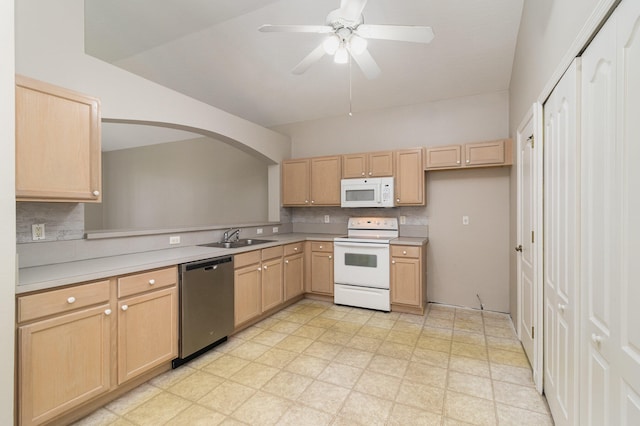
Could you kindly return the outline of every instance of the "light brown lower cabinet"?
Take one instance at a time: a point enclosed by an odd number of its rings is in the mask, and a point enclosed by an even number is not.
[[[289,244],[284,246],[284,271],[283,275],[284,285],[284,300],[287,301],[304,293],[304,245],[301,241],[300,243]]]
[[[18,379],[18,425],[39,425],[56,419],[92,400],[115,390],[123,383],[177,357],[178,332],[177,323],[177,267],[170,267],[138,274],[21,296],[17,297]],[[118,300],[117,294],[130,294]]]
[[[237,327],[259,316],[263,313],[283,303],[284,299],[282,246],[268,248],[239,254],[234,256],[235,271],[234,276],[234,325]]]
[[[392,311],[401,311],[422,314],[426,305],[426,270],[425,253],[426,251],[424,246],[413,246],[391,245],[391,251],[390,286]]]
[[[334,277],[333,272],[334,268],[333,251],[333,242],[310,242],[310,292],[332,296],[334,292]]]

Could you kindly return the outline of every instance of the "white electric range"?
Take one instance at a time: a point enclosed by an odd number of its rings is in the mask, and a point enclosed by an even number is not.
[[[338,304],[386,311],[390,311],[390,241],[398,237],[398,223],[397,218],[380,217],[351,217],[348,223],[348,237],[339,237],[334,239],[334,302]]]

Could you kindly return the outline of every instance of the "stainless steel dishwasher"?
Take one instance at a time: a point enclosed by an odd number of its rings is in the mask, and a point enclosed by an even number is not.
[[[234,265],[232,256],[221,257],[192,262],[180,265],[180,315],[179,358],[173,361],[173,369],[207,351],[218,344],[225,341],[234,328]]]

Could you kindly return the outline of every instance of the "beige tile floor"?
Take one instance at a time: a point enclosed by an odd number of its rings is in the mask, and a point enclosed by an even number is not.
[[[228,342],[183,366],[153,379],[80,421],[77,425],[349,425],[553,425],[546,402],[535,390],[527,360],[507,315],[431,304],[425,316],[377,312],[305,299],[230,338]]]

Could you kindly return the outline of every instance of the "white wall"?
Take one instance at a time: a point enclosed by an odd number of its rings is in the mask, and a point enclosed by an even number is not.
[[[2,61],[0,68],[0,343],[0,413],[0,424],[11,426],[14,422],[14,379],[15,305],[15,255],[16,251],[15,240],[15,151],[14,68],[14,1],[0,1],[0,57]]]
[[[510,135],[514,138],[518,126],[533,103],[537,101],[543,102],[572,60],[579,53],[599,22],[617,0],[525,0],[512,71],[509,102],[509,123]],[[516,174],[513,166],[511,176],[511,247],[516,247]],[[516,255],[512,250],[510,262],[511,313],[515,318],[516,308]]]
[[[145,124],[159,123],[174,128],[191,131],[225,142],[270,162],[273,169],[279,170],[277,163],[290,155],[290,142],[287,137],[142,78],[90,56],[84,53],[84,0],[21,0],[16,3],[16,72],[101,98],[103,120],[130,121]],[[270,213],[278,214],[279,193],[270,198]],[[279,173],[270,172],[268,177],[279,180]],[[279,188],[275,183],[270,188]]]
[[[508,312],[509,228],[509,168],[498,169],[427,172],[427,209],[415,208],[414,214],[426,215],[429,227],[428,259],[427,264],[429,300],[462,306],[479,307],[475,294],[479,292],[486,309]],[[505,138],[508,134],[508,92],[500,92],[356,114],[352,117],[344,116],[280,126],[275,129],[291,136],[293,156],[300,157],[474,142]],[[470,215],[470,226],[463,226],[460,219],[463,214]],[[296,222],[296,209],[292,209],[292,221]]]
[[[86,204],[85,211],[87,216],[86,229],[138,229],[182,227],[263,222],[267,221],[267,163],[221,142],[206,138],[195,139],[107,152],[103,152],[103,204]],[[101,210],[102,222],[89,220],[95,210]]]

